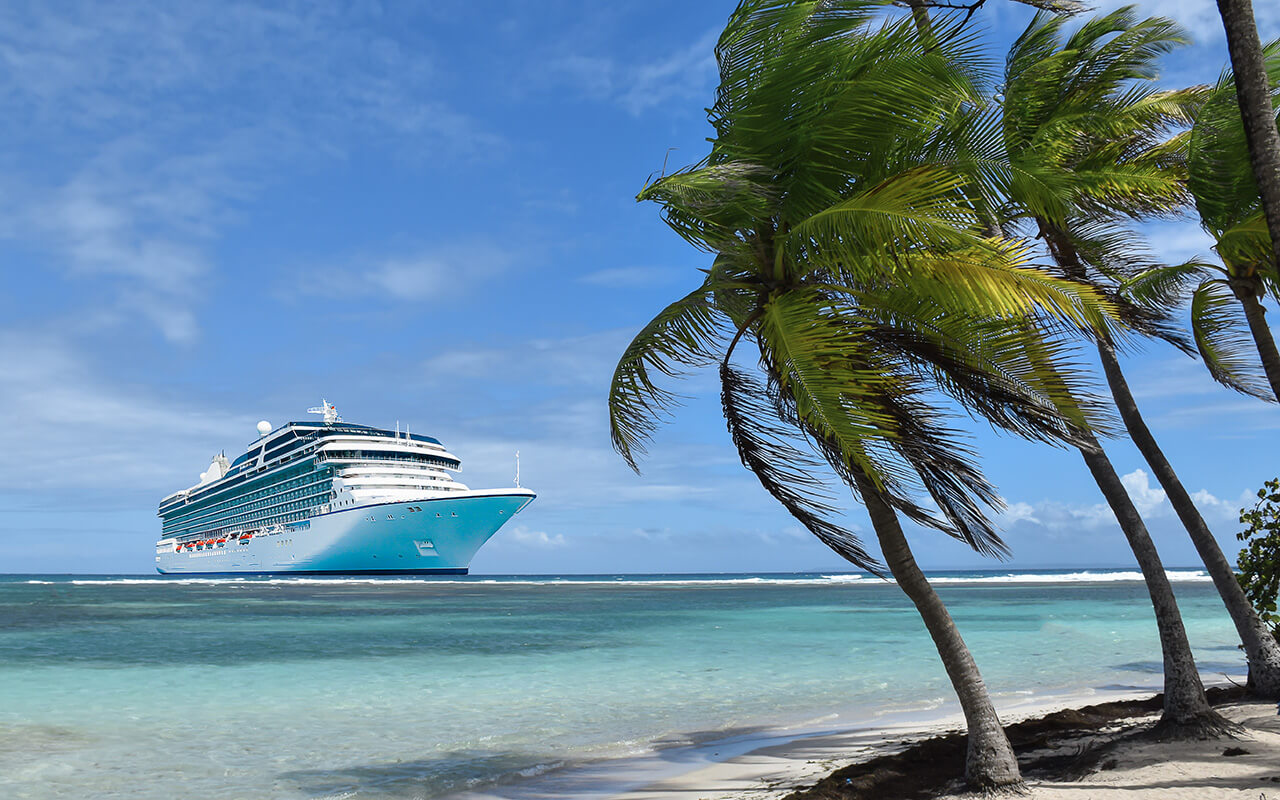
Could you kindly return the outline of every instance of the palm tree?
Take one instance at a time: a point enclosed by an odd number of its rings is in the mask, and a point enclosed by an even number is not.
[[[1223,74],[1197,115],[1188,145],[1188,184],[1204,229],[1213,236],[1222,265],[1192,264],[1168,271],[1171,279],[1178,273],[1199,273],[1203,279],[1192,298],[1192,320],[1198,348],[1214,378],[1235,389],[1270,400],[1280,400],[1280,355],[1266,321],[1261,300],[1268,294],[1280,300],[1280,284],[1273,241],[1264,215],[1265,203],[1249,160],[1252,144],[1237,98],[1236,81],[1229,71]],[[1280,97],[1280,42],[1270,44],[1265,51],[1265,64],[1269,77],[1269,93]],[[1261,360],[1265,382],[1255,375],[1257,362],[1242,345],[1241,327],[1231,298],[1239,301],[1251,336]],[[1277,134],[1274,117],[1269,127]]]
[[[1272,244],[1272,263],[1280,263],[1280,135],[1275,124],[1276,119],[1270,89],[1274,84],[1274,77],[1268,82],[1268,71],[1250,0],[1217,0],[1226,35],[1230,59],[1237,78],[1234,82],[1247,141],[1250,163],[1259,189]]]
[[[1183,190],[1174,164],[1179,140],[1167,141],[1172,128],[1189,123],[1196,92],[1163,92],[1140,85],[1155,77],[1155,60],[1184,41],[1175,24],[1160,18],[1137,21],[1131,6],[1088,20],[1064,40],[1064,19],[1039,13],[1010,49],[995,142],[1007,159],[974,160],[989,182],[999,220],[1015,229],[1029,228],[1043,238],[1058,272],[1067,279],[1115,293],[1114,278],[1129,266],[1128,243],[1116,228],[1116,220],[1169,211],[1182,204]],[[1160,632],[1164,664],[1165,700],[1161,728],[1170,735],[1201,735],[1221,729],[1225,722],[1209,707],[1169,581],[1148,531],[1101,445],[1088,433],[1079,452],[1115,514],[1145,577]],[[1280,681],[1280,651],[1259,639],[1257,617],[1243,599],[1228,562],[1145,424],[1122,373],[1113,340],[1104,333],[1094,338],[1107,381],[1128,431],[1157,476],[1205,560],[1261,670]],[[1121,304],[1128,324],[1151,334],[1169,336],[1168,324],[1157,315],[1130,304]]]
[[[979,552],[1000,556],[1006,550],[983,510],[1000,502],[938,410],[933,394],[939,390],[1008,429],[1048,441],[1074,440],[1096,415],[1075,381],[1042,368],[1064,356],[1064,346],[1026,321],[1037,316],[1047,328],[1105,328],[1110,307],[1093,290],[1021,267],[1026,251],[1015,243],[983,236],[959,175],[920,157],[932,149],[946,118],[976,101],[971,43],[952,23],[934,25],[932,45],[922,48],[908,21],[873,23],[884,4],[855,0],[780,4],[758,0],[739,5],[716,46],[722,81],[709,117],[715,129],[710,155],[696,165],[650,182],[637,198],[660,203],[670,228],[715,258],[701,286],[666,308],[635,337],[618,364],[609,396],[613,444],[634,469],[658,422],[673,410],[679,398],[655,384],[655,375],[678,376],[688,367],[719,365],[724,415],[740,458],[768,492],[818,538],[853,564],[880,574],[882,568],[857,536],[834,522],[835,502],[820,476],[822,467],[862,498],[887,566],[925,622],[965,713],[969,734],[966,778],[973,787],[992,788],[1020,783],[1017,763],[973,659],[946,609],[917,565],[901,529],[899,514],[958,538]],[[754,345],[762,380],[733,358],[743,344]],[[935,515],[915,499],[924,494],[938,507]]]

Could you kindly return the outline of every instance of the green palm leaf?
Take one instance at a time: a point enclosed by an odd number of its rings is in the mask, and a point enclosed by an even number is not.
[[[657,385],[653,378],[653,371],[667,377],[679,376],[684,369],[716,363],[721,333],[720,318],[709,297],[711,287],[708,282],[666,308],[638,333],[624,352],[614,372],[609,395],[610,427],[613,445],[633,469],[638,471],[637,458],[642,455],[657,425],[679,402],[679,396]]]
[[[1191,260],[1180,264],[1155,266],[1137,273],[1123,282],[1120,290],[1135,302],[1153,308],[1162,309],[1177,305],[1185,300],[1192,288],[1215,273],[1222,273],[1221,269],[1200,260]]]
[[[1273,402],[1276,400],[1262,371],[1258,354],[1251,341],[1244,315],[1227,282],[1221,278],[1202,282],[1192,296],[1191,312],[1193,333],[1198,351],[1213,378],[1224,385],[1242,393]]]
[[[892,504],[917,522],[944,531],[986,554],[1000,554],[1004,547],[982,508],[1001,506],[998,496],[972,463],[972,455],[945,425],[926,397],[926,388],[918,376],[902,369],[862,334],[870,325],[833,313],[826,295],[813,289],[786,293],[763,308],[756,335],[777,396],[793,420],[808,432],[832,466],[852,485],[851,471],[859,471],[885,492]],[[937,518],[910,498],[923,488],[943,512]]]
[[[1260,200],[1249,157],[1248,147],[1238,104],[1233,75],[1227,70],[1220,78],[1197,115],[1188,146],[1188,188],[1194,197],[1197,210],[1205,227],[1215,238],[1250,217],[1260,209]],[[1265,64],[1273,87],[1280,87],[1280,42],[1271,42],[1264,50]],[[1280,99],[1280,88],[1273,88],[1273,102]]]
[[[834,551],[858,567],[880,575],[883,567],[866,549],[858,537],[829,519],[837,510],[824,484],[815,477],[822,470],[822,462],[814,457],[799,443],[792,443],[795,428],[779,426],[774,408],[767,402],[764,387],[745,373],[725,363],[721,365],[722,404],[730,435],[743,463],[758,479],[763,487],[807,529]]]
[[[1274,258],[1270,234],[1263,212],[1260,207],[1254,214],[1227,227],[1218,234],[1215,249],[1229,270],[1243,276],[1260,273],[1273,293],[1280,289],[1275,279]]]

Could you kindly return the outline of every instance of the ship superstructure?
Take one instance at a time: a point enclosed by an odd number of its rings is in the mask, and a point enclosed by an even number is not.
[[[234,462],[219,453],[196,485],[170,495],[159,503],[162,533],[156,547],[156,568],[163,573],[271,573],[275,572],[368,573],[465,573],[476,550],[536,496],[527,489],[472,490],[452,477],[461,467],[460,460],[430,436],[344,423],[328,401],[310,411],[323,415],[320,420],[291,422],[277,428],[259,422],[259,438]]]

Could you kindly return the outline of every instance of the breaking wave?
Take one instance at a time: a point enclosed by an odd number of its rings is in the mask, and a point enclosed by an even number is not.
[[[636,587],[746,586],[757,585],[793,586],[838,585],[880,585],[885,582],[874,576],[863,574],[814,574],[785,575],[718,574],[714,575],[534,576],[418,577],[322,576],[228,576],[224,577],[120,576],[27,579],[24,583],[87,586],[123,585],[158,586],[184,585],[235,586],[256,586],[271,585],[304,586],[369,585],[396,586],[420,585],[427,586],[463,585],[470,586],[613,586]],[[1084,570],[1080,571],[990,572],[940,572],[928,575],[933,584],[1044,584],[1140,582],[1143,574],[1135,570]],[[1207,582],[1212,580],[1202,569],[1166,570],[1171,582]]]

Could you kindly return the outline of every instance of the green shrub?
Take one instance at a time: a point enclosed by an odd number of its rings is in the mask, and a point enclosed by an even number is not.
[[[1241,509],[1240,522],[1248,527],[1237,536],[1239,540],[1247,543],[1237,557],[1238,578],[1248,598],[1265,623],[1271,626],[1273,634],[1280,640],[1280,616],[1277,612],[1277,597],[1280,592],[1280,478],[1267,481],[1257,493],[1258,500],[1252,509]]]

